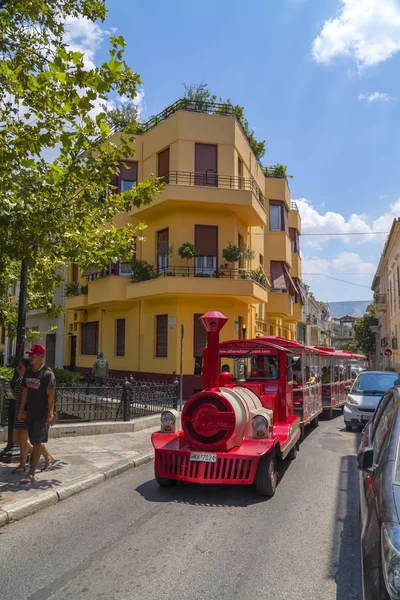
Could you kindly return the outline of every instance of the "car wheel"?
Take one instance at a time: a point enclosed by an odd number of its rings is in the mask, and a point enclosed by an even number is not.
[[[275,452],[272,453],[261,459],[258,466],[255,481],[255,486],[259,495],[271,497],[275,494],[277,483],[277,466]]]
[[[293,461],[297,456],[298,450],[297,443],[290,451],[286,458],[288,459],[286,460]]]
[[[176,485],[177,484],[177,480],[172,479],[163,477],[160,477],[156,475],[156,480],[159,486],[164,487],[171,487]]]

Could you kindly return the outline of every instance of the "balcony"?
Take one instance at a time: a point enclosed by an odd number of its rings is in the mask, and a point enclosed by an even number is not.
[[[294,317],[293,308],[293,300],[292,296],[288,293],[283,292],[272,292],[272,290],[269,294],[267,309],[268,315],[281,317],[286,319]]]
[[[265,191],[266,199],[274,201],[272,200],[284,201],[288,209],[290,208],[290,190],[286,178],[266,177]]]
[[[301,234],[301,219],[297,204],[291,200],[290,205],[290,209],[288,215],[289,222],[289,226],[290,228],[294,228],[299,232],[297,233]]]
[[[301,304],[297,303],[295,304],[293,304],[293,319],[297,322],[302,322],[304,317],[304,308]]]
[[[242,269],[219,269],[218,273],[196,272],[193,267],[169,267],[166,271],[154,274],[154,278],[145,281],[130,283],[126,289],[126,299],[140,299],[149,297],[177,295],[198,296],[229,297],[236,298],[248,304],[255,303],[263,303],[268,301],[268,289],[258,281],[258,277],[253,272]]]
[[[76,310],[83,309],[87,308],[88,302],[88,296],[83,294],[79,294],[79,295],[71,297],[66,297],[65,300],[65,309],[68,310]]]
[[[217,207],[223,207],[233,211],[250,226],[266,226],[265,199],[259,187],[253,178],[239,177],[217,173],[213,171],[204,172],[170,171],[163,176],[166,186],[166,191],[160,195],[147,207],[142,207],[133,210],[131,214],[149,215],[156,211],[160,205],[164,208],[180,208],[185,202],[189,208],[191,203],[200,203],[205,210]]]
[[[291,240],[285,231],[268,231],[268,232],[265,238],[265,257],[266,255],[270,261],[281,261],[286,263],[290,268],[292,264]]]
[[[387,308],[387,301],[386,294],[382,294],[376,293],[374,296],[375,307],[378,312],[386,312]]]
[[[292,253],[292,265],[290,271],[291,276],[298,279],[302,280],[302,262],[299,254],[297,253]]]

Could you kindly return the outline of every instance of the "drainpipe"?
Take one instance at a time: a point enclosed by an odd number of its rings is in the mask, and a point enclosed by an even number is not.
[[[138,350],[137,369],[137,373],[141,372],[140,371],[140,360],[141,346],[140,342],[141,330],[141,300],[139,300],[138,309]]]

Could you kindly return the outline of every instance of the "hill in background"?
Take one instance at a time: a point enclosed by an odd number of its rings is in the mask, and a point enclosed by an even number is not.
[[[333,302],[328,303],[330,310],[331,316],[332,318],[337,317],[346,316],[346,315],[354,317],[362,317],[365,313],[370,303],[371,305],[371,300],[366,301],[355,301]]]

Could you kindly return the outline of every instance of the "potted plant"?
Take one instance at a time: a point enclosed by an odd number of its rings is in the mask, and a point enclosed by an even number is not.
[[[150,264],[144,260],[136,260],[132,265],[132,282],[136,283],[153,279],[158,277],[158,274],[154,270],[154,266]]]
[[[233,245],[230,242],[227,247],[223,249],[222,254],[223,257],[228,263],[232,263],[237,262],[243,257],[243,253],[241,249],[237,246]]]
[[[65,284],[64,296],[68,297],[72,297],[79,296],[80,294],[80,286],[78,281],[74,280]]]
[[[163,240],[158,244],[157,251],[157,260],[159,264],[159,259],[160,257],[167,260],[162,260],[162,268],[158,263],[158,271],[164,271],[162,272],[168,271],[168,265],[169,261],[168,259],[173,253],[174,249],[173,245],[169,245],[168,240]]]
[[[249,270],[249,262],[253,260],[255,260],[254,259],[256,255],[255,251],[249,248],[245,245],[244,246],[242,252],[243,257],[246,262],[246,269]]]
[[[178,253],[181,259],[186,259],[187,263],[187,274],[189,277],[189,260],[193,259],[199,256],[199,252],[195,246],[189,242],[186,242],[182,244],[178,250]]]

